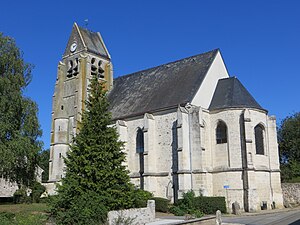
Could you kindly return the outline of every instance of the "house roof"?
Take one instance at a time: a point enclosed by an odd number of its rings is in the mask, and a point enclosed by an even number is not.
[[[180,105],[191,102],[199,88],[219,50],[217,49],[208,52],[159,66],[117,78],[114,81],[113,89],[109,92],[108,97],[110,104],[110,110],[112,113],[113,119],[119,119],[142,114]]]
[[[212,110],[228,108],[253,108],[267,111],[261,107],[247,90],[236,77],[231,77],[229,78],[221,79],[219,80],[212,99],[211,103],[208,110]]]

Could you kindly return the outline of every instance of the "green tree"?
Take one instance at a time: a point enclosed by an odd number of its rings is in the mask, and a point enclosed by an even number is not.
[[[282,121],[280,126],[278,130],[278,140],[280,153],[280,157],[282,174],[282,181],[291,181],[300,178],[300,114],[299,112],[287,117]]]
[[[42,144],[38,139],[42,133],[37,116],[38,108],[35,102],[23,95],[24,89],[27,87],[31,80],[32,65],[24,62],[22,54],[12,38],[7,37],[0,33],[0,114],[0,176],[6,179],[17,183],[20,187],[24,185],[28,187],[35,178],[35,171],[37,164],[37,157],[42,145]]]
[[[82,212],[90,212],[90,208],[92,208],[94,203],[101,202],[107,210],[114,210],[133,207],[133,201],[132,195],[133,191],[133,186],[130,182],[127,169],[123,164],[125,160],[125,153],[122,151],[123,143],[118,140],[118,135],[116,129],[111,126],[111,115],[108,109],[108,103],[105,92],[101,84],[95,76],[91,79],[90,94],[86,103],[86,111],[83,112],[80,132],[76,136],[65,161],[67,169],[65,178],[62,179],[62,185],[58,187],[58,194],[56,200],[52,204],[52,211],[58,223],[68,224],[83,224],[92,222],[87,220],[77,221],[71,219],[74,213],[78,209],[77,199],[81,196],[85,196],[86,201],[90,201],[90,204],[80,205],[83,207]],[[89,214],[88,218],[94,217],[97,225],[97,213]],[[76,218],[86,218],[88,217],[82,215]]]
[[[48,149],[46,150],[44,150],[39,152],[39,157],[38,162],[39,166],[45,171],[42,174],[42,182],[47,182],[49,178],[49,166],[50,150]]]

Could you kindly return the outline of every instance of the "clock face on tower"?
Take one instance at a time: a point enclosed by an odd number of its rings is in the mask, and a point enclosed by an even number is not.
[[[77,44],[75,42],[71,44],[73,45],[70,46],[70,50],[72,53],[75,52],[76,48],[77,48]]]

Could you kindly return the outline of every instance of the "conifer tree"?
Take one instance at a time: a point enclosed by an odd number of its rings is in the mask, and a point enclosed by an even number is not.
[[[80,131],[74,139],[74,143],[72,144],[65,160],[67,168],[65,178],[62,179],[62,184],[59,188],[57,201],[54,205],[54,215],[61,217],[72,217],[67,211],[74,212],[74,207],[72,210],[72,206],[79,208],[74,202],[81,196],[92,196],[90,206],[94,200],[98,200],[103,203],[107,210],[114,210],[132,207],[133,202],[132,198],[133,186],[130,182],[128,172],[123,164],[126,155],[122,151],[123,143],[118,140],[118,135],[116,129],[111,124],[111,115],[108,109],[108,101],[103,86],[95,76],[91,81],[88,100],[86,102],[86,110],[82,115],[82,121],[80,124]]]

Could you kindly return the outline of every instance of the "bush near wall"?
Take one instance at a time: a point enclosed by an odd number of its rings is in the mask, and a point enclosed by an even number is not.
[[[195,193],[192,191],[187,191],[189,192],[183,194],[183,198],[178,200],[170,210],[172,213],[178,216],[181,216],[185,214],[191,214],[197,216],[195,217],[200,217],[201,213],[208,214],[215,214],[217,210],[219,210],[223,213],[226,213],[226,206],[225,197],[205,197],[203,196],[195,197]]]
[[[157,212],[161,212],[165,213],[169,212],[169,208],[170,200],[164,198],[158,197],[154,197],[150,199],[155,200],[155,211]]]
[[[150,192],[145,190],[139,189],[137,189],[133,191],[133,208],[142,208],[147,206],[147,201],[153,197],[153,194]]]
[[[203,213],[208,214],[215,214],[217,210],[220,210],[222,213],[226,213],[226,204],[225,197],[208,197],[200,196],[194,198],[194,202],[195,208],[201,210]]]
[[[195,195],[194,191],[188,191],[187,193],[183,193],[183,198],[178,200],[170,209],[170,212],[177,216],[183,216],[189,214],[193,216],[198,218],[203,216],[204,214],[202,211],[202,210],[197,209],[195,205]]]

